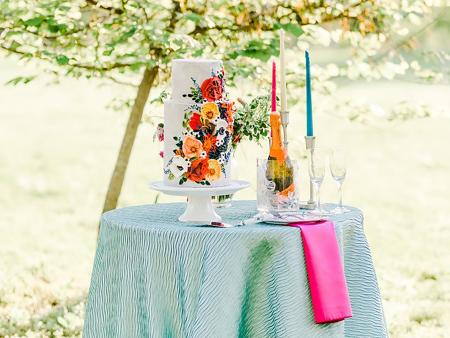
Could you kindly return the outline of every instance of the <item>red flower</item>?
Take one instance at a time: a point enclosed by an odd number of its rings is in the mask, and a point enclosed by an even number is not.
[[[193,113],[189,122],[189,126],[193,129],[191,130],[198,130],[202,127],[202,123],[200,118],[200,114],[196,113]]]
[[[198,159],[194,161],[193,161],[190,167],[188,172],[186,174],[187,179],[191,180],[195,182],[199,182],[203,180],[208,172],[209,172],[208,164],[208,160],[204,159]]]
[[[216,101],[221,99],[223,94],[222,81],[219,77],[215,76],[202,81],[201,88],[200,86],[203,98],[207,100],[208,101]]]

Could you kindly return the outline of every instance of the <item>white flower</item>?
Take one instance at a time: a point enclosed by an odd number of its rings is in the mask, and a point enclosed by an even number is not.
[[[216,145],[219,146],[223,145],[224,144],[224,140],[227,135],[226,131],[221,133],[219,132],[216,137]]]
[[[178,155],[177,155],[172,158],[172,159],[168,167],[171,173],[177,178],[184,174],[188,169],[190,165],[190,164],[189,160],[182,157]]]
[[[228,125],[228,122],[226,120],[222,119],[218,119],[215,121],[216,129],[217,130],[219,131],[221,129],[227,129]]]

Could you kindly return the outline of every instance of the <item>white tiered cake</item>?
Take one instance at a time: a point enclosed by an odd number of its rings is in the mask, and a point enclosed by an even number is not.
[[[218,60],[184,59],[173,60],[172,67],[172,98],[164,103],[164,184],[173,186],[194,187],[213,187],[230,185],[230,174],[232,147],[233,119],[233,102],[228,102],[222,62]]]

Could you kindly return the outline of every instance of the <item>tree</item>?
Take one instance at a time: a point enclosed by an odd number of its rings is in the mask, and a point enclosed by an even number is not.
[[[103,211],[114,209],[117,204],[137,130],[151,89],[166,82],[169,77],[171,60],[180,57],[213,57],[223,59],[226,63],[229,83],[233,84],[238,77],[261,81],[259,66],[278,54],[278,38],[275,30],[282,28],[291,34],[291,48],[302,48],[310,44],[329,44],[333,42],[354,47],[348,64],[322,68],[322,88],[327,89],[326,80],[343,75],[352,77],[359,76],[362,69],[373,67],[374,76],[386,76],[375,70],[390,62],[389,71],[395,74],[403,72],[409,63],[401,58],[392,63],[393,56],[385,47],[390,40],[394,40],[402,26],[401,21],[406,18],[421,21],[429,11],[423,0],[410,2],[382,0],[356,1],[242,1],[238,0],[198,1],[92,0],[65,1],[61,0],[39,0],[11,1],[5,0],[0,3],[0,49],[10,54],[15,54],[26,60],[41,60],[48,66],[47,70],[56,76],[99,77],[122,83],[124,78],[133,73],[143,73],[130,113],[128,122],[105,200]],[[297,58],[290,69],[295,74],[301,74],[303,70],[303,59]],[[303,84],[302,77],[288,78],[300,88]],[[13,78],[12,83],[29,82],[31,78]],[[383,55],[376,60],[374,55]]]

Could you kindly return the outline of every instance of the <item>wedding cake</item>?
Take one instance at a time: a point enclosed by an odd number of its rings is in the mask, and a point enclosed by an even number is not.
[[[219,186],[230,185],[230,174],[232,147],[233,119],[233,102],[228,100],[226,91],[223,64],[218,60],[186,59],[177,59],[172,62],[172,98],[164,103],[164,184],[172,186],[194,187]]]

